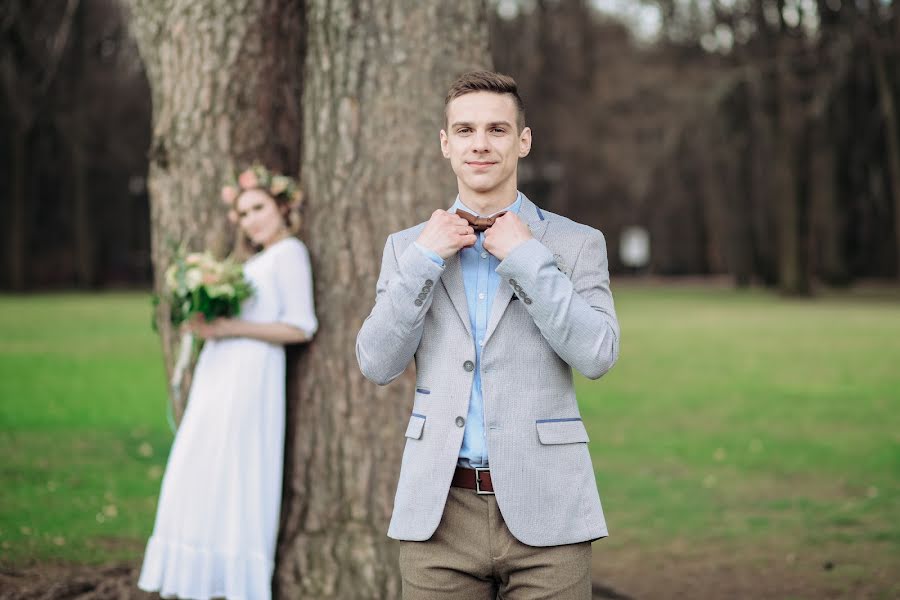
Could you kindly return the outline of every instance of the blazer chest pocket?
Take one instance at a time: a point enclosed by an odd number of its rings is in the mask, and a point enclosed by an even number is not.
[[[426,417],[417,413],[412,413],[407,429],[405,433],[405,437],[416,440],[421,439],[424,428]]]
[[[581,418],[569,418],[567,419],[545,419],[536,421],[536,426],[539,440],[541,444],[550,445],[580,443],[586,443],[590,441],[585,427]]]

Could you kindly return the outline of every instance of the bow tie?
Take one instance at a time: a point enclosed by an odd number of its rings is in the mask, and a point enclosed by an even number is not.
[[[472,227],[476,233],[482,232],[490,228],[494,223],[496,219],[506,213],[506,211],[501,212],[491,217],[480,217],[462,210],[457,209],[456,214],[466,220]]]

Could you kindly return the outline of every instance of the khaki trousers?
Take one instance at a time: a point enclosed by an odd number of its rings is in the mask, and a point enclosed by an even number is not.
[[[433,537],[423,542],[400,541],[400,567],[402,579],[402,595],[404,600],[590,600],[592,592],[590,572],[592,548],[590,542],[550,547],[534,547],[523,544],[513,537],[506,526],[493,495],[477,495],[473,490],[451,487],[442,519]]]

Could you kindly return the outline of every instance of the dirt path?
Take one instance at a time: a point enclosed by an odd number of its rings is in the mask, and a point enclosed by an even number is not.
[[[884,565],[879,569],[863,559],[849,555],[836,562],[781,557],[748,562],[726,554],[676,557],[661,553],[657,555],[618,552],[604,556],[595,551],[594,570],[594,600],[653,600],[680,599],[703,600],[741,600],[788,599],[797,600],[876,599],[900,597],[900,574]],[[0,568],[0,600],[159,600],[159,595],[142,592],[135,587],[139,566],[126,564],[99,566],[50,566],[40,565],[19,569]]]
[[[39,566],[22,569],[0,569],[0,600],[148,600],[159,599],[158,595],[144,593],[137,589],[135,584],[138,573],[138,567],[129,565],[103,566]]]

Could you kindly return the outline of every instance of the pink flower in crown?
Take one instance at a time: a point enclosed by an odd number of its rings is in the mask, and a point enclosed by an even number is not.
[[[230,205],[234,203],[239,195],[236,187],[229,185],[227,185],[222,188],[221,193],[221,197],[224,204]]]
[[[259,184],[259,180],[255,172],[251,169],[247,169],[239,175],[238,182],[242,189],[251,189],[257,187]]]

